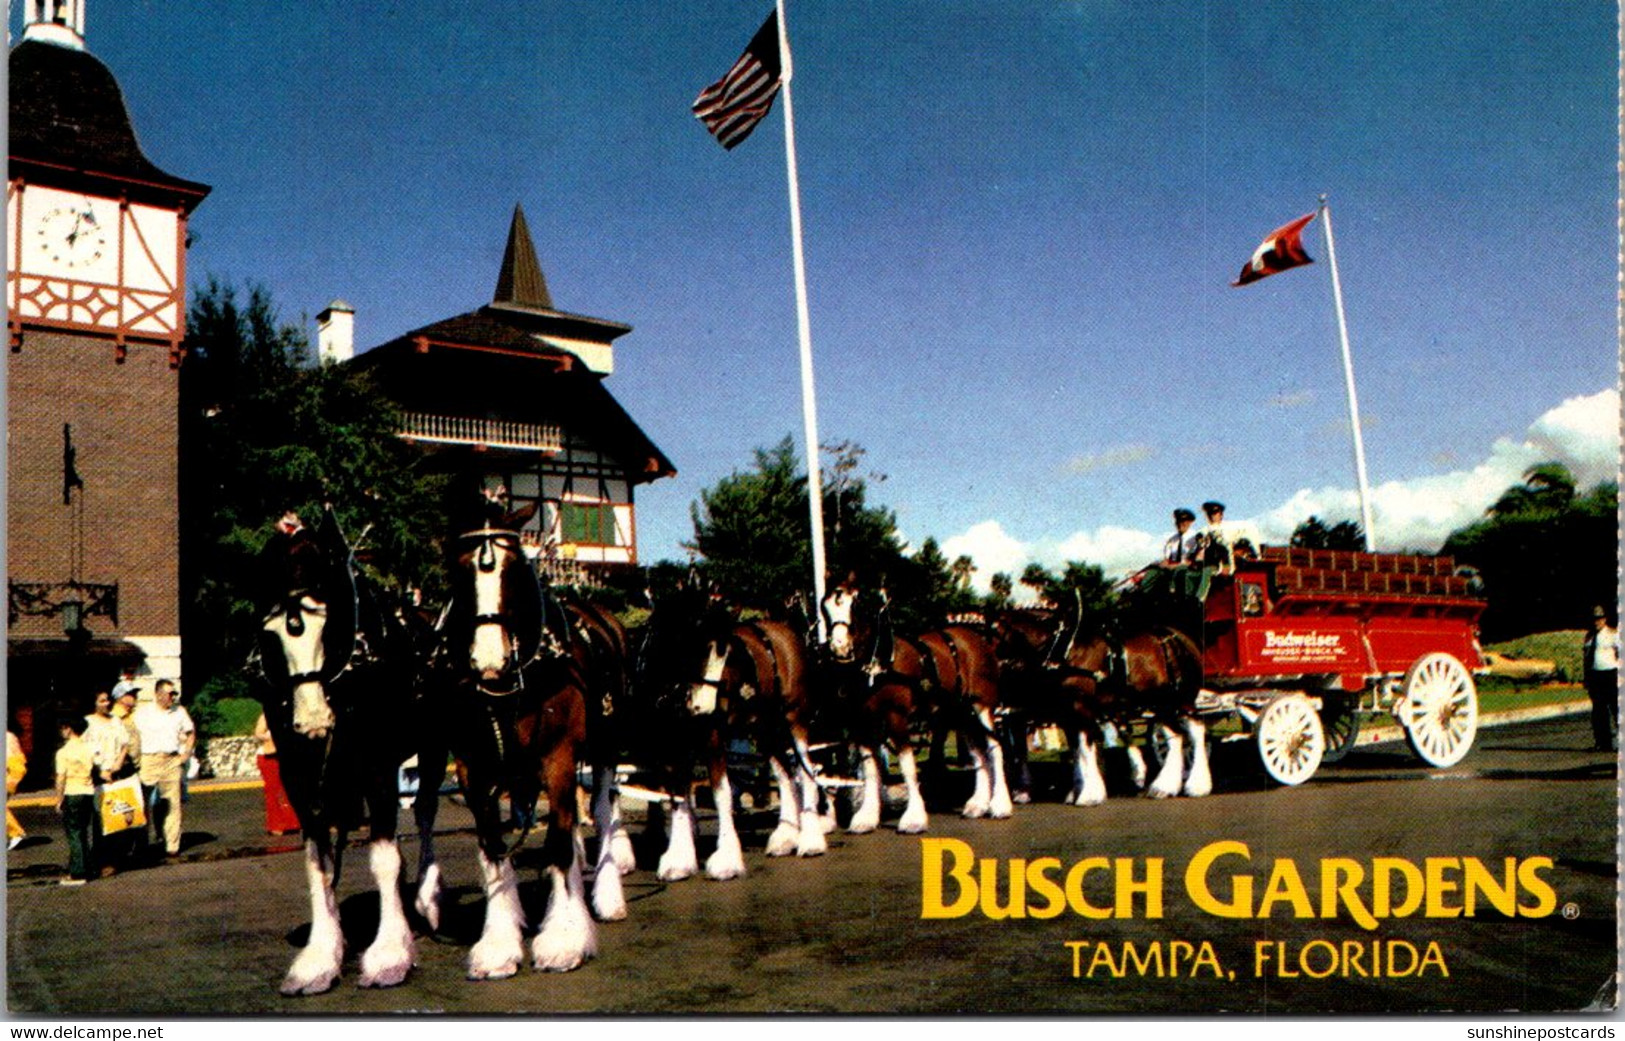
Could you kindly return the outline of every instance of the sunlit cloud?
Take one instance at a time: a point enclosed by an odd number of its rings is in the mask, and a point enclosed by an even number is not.
[[[1534,465],[1553,460],[1570,468],[1582,488],[1618,478],[1620,451],[1620,394],[1615,388],[1570,399],[1537,418],[1521,439],[1501,438],[1493,443],[1480,463],[1445,473],[1385,482],[1372,489],[1372,509],[1378,549],[1436,551],[1450,533],[1482,517],[1487,508]],[[943,541],[943,550],[950,559],[966,553],[978,564],[973,584],[985,593],[993,573],[1003,571],[1015,578],[1032,561],[1057,571],[1068,560],[1083,560],[1102,566],[1109,575],[1127,574],[1157,557],[1164,535],[1111,525],[1028,542],[1008,534],[997,520],[987,520]],[[1226,518],[1231,527],[1250,529],[1267,543],[1285,543],[1296,527],[1312,514],[1329,523],[1361,517],[1356,489],[1330,485],[1300,489],[1276,506],[1251,517]]]

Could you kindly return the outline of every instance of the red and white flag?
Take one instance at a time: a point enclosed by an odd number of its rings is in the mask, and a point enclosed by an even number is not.
[[[1266,236],[1249,261],[1242,269],[1238,278],[1232,285],[1238,287],[1297,266],[1313,263],[1313,259],[1307,255],[1301,241],[1302,231],[1317,214],[1311,213],[1277,229]]]
[[[731,149],[744,140],[768,113],[781,85],[782,73],[777,11],[775,10],[752,39],[744,52],[724,77],[703,90],[692,105],[694,112],[724,149]]]

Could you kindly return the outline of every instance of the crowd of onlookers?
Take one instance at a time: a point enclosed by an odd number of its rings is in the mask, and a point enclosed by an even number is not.
[[[149,685],[127,670],[116,685],[93,696],[88,713],[68,712],[55,722],[61,743],[54,756],[54,797],[67,837],[68,873],[62,885],[81,885],[98,875],[104,877],[147,858],[159,841],[166,857],[180,853],[186,767],[196,748],[196,728],[172,681],[163,679]],[[26,773],[27,763],[20,740],[7,730],[7,794],[13,794]],[[27,833],[7,808],[8,849],[16,849]]]

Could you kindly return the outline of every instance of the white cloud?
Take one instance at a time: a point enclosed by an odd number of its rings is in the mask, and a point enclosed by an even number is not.
[[[1618,478],[1620,451],[1620,394],[1616,388],[1567,400],[1534,421],[1521,441],[1502,437],[1491,446],[1485,460],[1469,468],[1380,484],[1372,490],[1372,508],[1381,548],[1436,550],[1450,532],[1481,517],[1486,509],[1533,465],[1553,459],[1569,467],[1582,488]],[[968,553],[976,562],[975,586],[985,591],[992,574],[1001,571],[1017,576],[1030,561],[1055,569],[1068,560],[1085,560],[1102,566],[1110,574],[1126,573],[1156,558],[1164,536],[1110,525],[1026,543],[1005,532],[997,520],[987,520],[943,541],[943,550],[950,559]],[[1297,525],[1312,514],[1330,522],[1359,517],[1358,495],[1352,487],[1301,488],[1281,504],[1254,517],[1231,519],[1232,526],[1251,527],[1265,542],[1284,543]]]

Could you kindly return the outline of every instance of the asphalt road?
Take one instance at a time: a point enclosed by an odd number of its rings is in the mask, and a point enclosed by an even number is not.
[[[354,963],[378,916],[361,851],[348,859],[340,896],[349,945],[345,979],[327,995],[283,999],[275,987],[303,940],[310,921],[300,858],[290,841],[261,834],[257,789],[195,793],[186,810],[186,844],[179,862],[130,871],[77,889],[56,886],[65,854],[60,829],[47,809],[19,811],[35,839],[9,856],[7,998],[12,1014],[189,1016],[381,1013],[751,1013],[1244,1014],[1554,1011],[1586,1008],[1617,969],[1617,772],[1614,757],[1592,752],[1583,716],[1485,730],[1461,767],[1429,772],[1396,743],[1360,748],[1298,789],[1269,788],[1237,747],[1215,752],[1219,790],[1206,799],[1159,802],[1120,796],[1089,810],[1042,799],[1004,822],[964,821],[936,806],[928,839],[956,839],[997,865],[993,910],[1009,903],[1010,860],[1057,857],[1051,882],[1088,857],[1107,857],[1113,867],[1084,876],[1078,892],[1088,907],[1111,907],[1117,860],[1141,883],[1161,865],[1160,914],[1132,893],[1115,904],[1127,917],[1091,918],[1027,888],[1026,909],[1058,915],[992,920],[978,907],[961,917],[924,920],[923,841],[887,830],[867,836],[834,835],[829,855],[805,861],[762,856],[768,818],[748,819],[745,880],[660,884],[647,869],[628,877],[629,920],[600,927],[600,956],[579,971],[473,984],[462,973],[483,910],[466,813],[447,804],[439,846],[450,892],[440,933],[418,939],[419,965],[404,986],[378,992],[356,988]],[[1359,925],[1351,905],[1373,909],[1378,858],[1403,858],[1424,878],[1433,904]],[[1513,857],[1513,901],[1537,914],[1506,916],[1480,898],[1472,916],[1461,915],[1464,858],[1477,858],[1500,885]],[[1321,871],[1351,860],[1368,877],[1325,912]],[[1222,854],[1206,874],[1212,894],[1206,910],[1188,895],[1186,870],[1204,849]],[[1236,902],[1235,875],[1253,877],[1249,911],[1268,901],[1268,917],[1228,917],[1212,904]],[[544,896],[531,871],[520,872],[533,922]],[[941,898],[950,905],[964,889],[948,877]],[[1293,869],[1303,882],[1304,905],[1294,901]],[[702,818],[702,861],[714,828]]]

